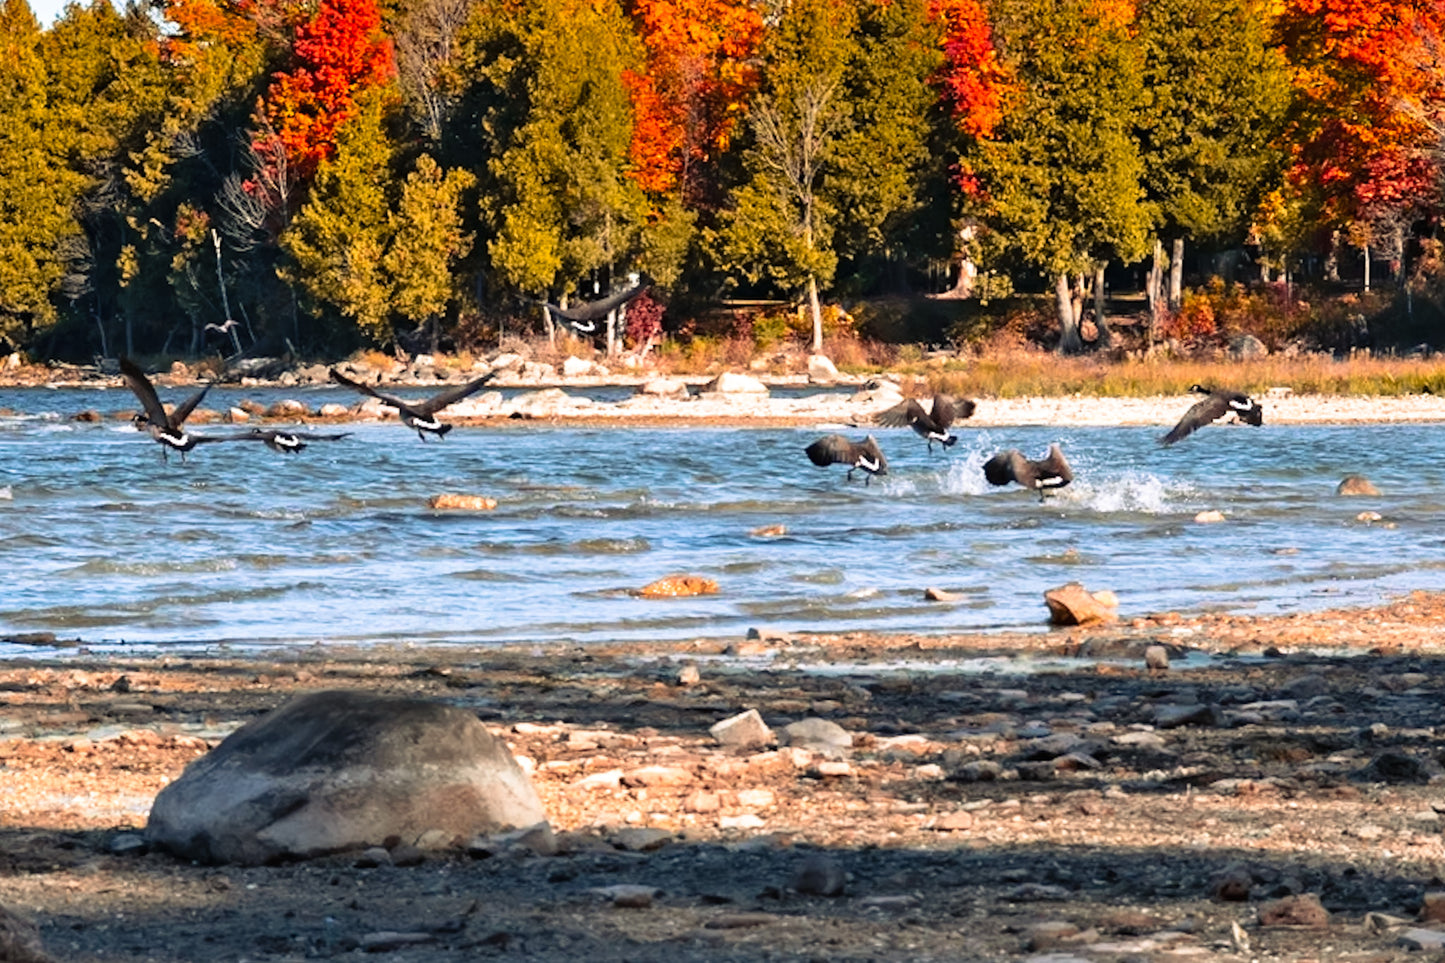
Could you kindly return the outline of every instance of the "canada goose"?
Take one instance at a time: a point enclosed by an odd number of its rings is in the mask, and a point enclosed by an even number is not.
[[[637,297],[650,286],[650,280],[638,276],[633,276],[633,286],[596,301],[580,304],[566,308],[544,301],[534,301],[545,307],[548,312],[564,321],[580,334],[594,334],[597,329],[597,321],[603,318],[612,311]]]
[[[197,435],[186,431],[183,427],[184,422],[210,389],[211,385],[207,384],[168,414],[152,383],[142,370],[129,358],[121,357],[119,363],[123,379],[140,401],[143,409],[131,419],[137,430],[146,430],[162,447],[163,459],[168,460],[168,450],[179,450],[184,461],[186,453],[199,444],[227,440],[222,438]]]
[[[841,435],[831,434],[810,443],[804,451],[815,466],[827,467],[833,464],[846,464],[850,466],[846,477],[851,480],[855,470],[862,469],[868,474],[864,484],[871,484],[871,476],[888,474],[887,463],[873,436],[869,434],[862,442],[854,442]]]
[[[449,388],[425,401],[407,402],[377,391],[370,386],[354,380],[332,368],[329,373],[332,380],[378,399],[385,405],[397,409],[403,423],[416,431],[423,442],[428,431],[443,439],[453,426],[439,421],[435,416],[437,412],[475,392],[495,377],[496,372],[492,372],[464,384]]]
[[[1166,434],[1159,439],[1159,443],[1167,446],[1179,441],[1203,426],[1209,424],[1230,413],[1235,414],[1240,422],[1255,426],[1262,426],[1262,407],[1245,393],[1219,389],[1210,389],[1195,383],[1188,391],[1207,396],[1191,406],[1178,423]]]
[[[1009,449],[993,455],[984,465],[984,474],[990,484],[1002,486],[1012,482],[1039,491],[1041,501],[1046,491],[1065,487],[1072,481],[1073,473],[1058,443],[1053,443],[1044,458],[1037,460],[1029,459],[1016,449]]]
[[[245,433],[231,436],[224,440],[241,441],[260,441],[274,451],[285,453],[299,452],[307,447],[307,442],[316,441],[334,441],[350,436],[349,432],[325,434],[286,431],[274,429],[265,429],[257,427]]]
[[[955,421],[969,418],[973,415],[976,405],[971,399],[958,400],[947,394],[937,393],[932,400],[931,410],[926,411],[917,399],[908,399],[878,414],[875,419],[878,424],[891,427],[909,426],[927,441],[930,452],[936,440],[946,447],[956,444],[958,438],[948,430]]]

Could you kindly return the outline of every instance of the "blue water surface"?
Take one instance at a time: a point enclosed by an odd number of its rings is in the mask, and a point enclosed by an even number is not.
[[[1172,449],[1156,445],[1157,428],[963,428],[956,448],[931,452],[908,430],[875,429],[893,470],[870,485],[809,464],[801,449],[828,429],[577,427],[518,422],[499,427],[457,427],[444,443],[424,442],[395,422],[350,425],[351,437],[285,457],[254,443],[203,446],[182,463],[124,422],[71,421],[76,411],[134,408],[124,391],[15,389],[0,393],[0,636],[48,631],[93,647],[336,642],[470,643],[737,636],[756,624],[801,631],[947,631],[1043,627],[1042,591],[1070,580],[1117,592],[1123,616],[1154,611],[1272,613],[1376,603],[1409,590],[1445,588],[1445,429],[1435,425],[1209,427]],[[1075,467],[1076,483],[1043,503],[1028,492],[989,488],[980,466],[997,449],[1015,446],[1034,456],[1059,440]],[[647,601],[630,590],[680,571],[717,580],[719,595]],[[443,492],[484,494],[499,501],[491,513],[436,512],[426,500]],[[1341,476],[1365,473],[1385,495],[1348,500],[1333,493]],[[265,389],[216,390],[207,405],[276,400]],[[924,602],[927,586],[958,593],[956,603]],[[292,391],[313,405],[333,399],[327,389]],[[1204,509],[1226,514],[1221,525],[1194,522]],[[162,388],[167,401],[190,392]],[[754,533],[783,525],[781,537]]]

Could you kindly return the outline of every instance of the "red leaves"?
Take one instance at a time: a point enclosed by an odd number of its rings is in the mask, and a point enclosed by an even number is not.
[[[337,130],[356,113],[357,96],[363,89],[387,83],[396,72],[391,43],[382,32],[379,12],[374,0],[320,0],[313,18],[296,26],[293,48],[294,67],[275,76],[266,98],[266,113],[284,149],[293,174],[302,179],[310,178],[319,163],[335,152]]]
[[[686,192],[689,167],[708,160],[727,147],[758,79],[753,57],[764,32],[761,15],[753,5],[737,0],[635,0],[632,6],[648,56],[647,76],[629,74],[624,78],[631,92],[636,119],[631,152],[634,180],[647,191],[661,194],[680,187]]]
[[[961,131],[970,136],[987,138],[1002,119],[1004,98],[1008,82],[1007,72],[998,58],[986,13],[978,0],[935,0],[932,13],[942,27],[945,64],[936,79]]]

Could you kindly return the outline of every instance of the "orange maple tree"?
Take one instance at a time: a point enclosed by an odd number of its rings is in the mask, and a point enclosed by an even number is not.
[[[944,64],[935,79],[960,131],[969,136],[987,138],[1002,119],[1009,74],[998,56],[986,10],[977,0],[933,0],[931,14],[941,28]]]
[[[1414,107],[1440,98],[1438,71],[1422,70],[1412,53],[1430,38],[1439,38],[1445,22],[1445,9],[1435,0],[1285,0],[1276,25],[1280,41],[1290,63],[1298,108],[1289,140],[1294,151],[1292,176],[1296,183],[1313,187],[1322,198],[1328,215],[1344,220],[1411,205],[1426,195],[1439,174],[1428,150],[1435,138]]]
[[[753,57],[764,33],[761,12],[744,0],[633,0],[628,11],[638,24],[648,60],[646,73],[628,72],[624,75],[636,115],[631,147],[632,177],[644,190],[661,195],[678,189],[685,195],[694,193],[697,185],[692,169],[726,149],[745,113],[746,102],[759,80]]]
[[[312,17],[297,24],[292,47],[293,66],[275,75],[265,98],[265,111],[294,176],[305,181],[313,174],[321,161],[335,154],[337,130],[357,113],[357,95],[365,88],[386,84],[396,72],[392,43],[383,31],[376,0],[320,0]]]

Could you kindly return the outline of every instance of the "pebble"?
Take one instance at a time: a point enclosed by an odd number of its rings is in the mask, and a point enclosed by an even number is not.
[[[708,731],[719,744],[733,748],[744,748],[772,744],[775,740],[775,734],[766,724],[756,709],[750,709],[714,724]]]
[[[1329,926],[1330,914],[1322,905],[1317,895],[1309,893],[1288,896],[1262,904],[1258,911],[1259,922],[1263,925],[1295,926],[1309,928],[1323,928]]]

